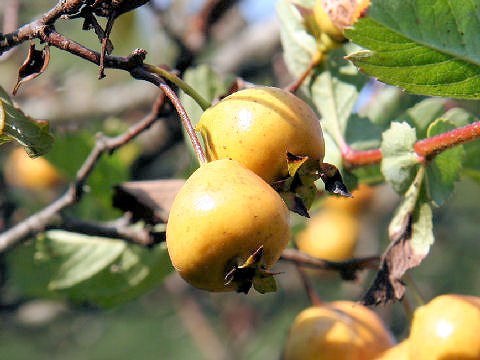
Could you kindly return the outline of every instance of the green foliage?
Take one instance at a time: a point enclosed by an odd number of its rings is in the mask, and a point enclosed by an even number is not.
[[[314,57],[318,54],[317,43],[315,39],[307,30],[301,14],[294,4],[298,4],[309,8],[313,7],[314,1],[297,1],[279,0],[276,7],[279,20],[281,24],[280,30],[280,34],[283,48],[284,56],[288,69],[294,77],[299,77],[309,65]]]
[[[393,122],[389,130],[383,132],[383,139],[381,149],[383,157],[382,162],[382,172],[385,178],[397,192],[404,193],[410,185],[415,174],[415,166],[418,162],[415,154],[413,150],[413,146],[416,140],[415,129],[411,127],[406,123]]]
[[[35,243],[19,249],[10,256],[13,283],[27,296],[34,296],[60,298],[66,298],[79,303],[90,303],[106,307],[118,306],[150,290],[159,284],[172,270],[165,244],[156,246],[151,250],[119,240],[89,236],[56,230],[47,232],[37,237]]]
[[[401,87],[410,92],[419,94],[472,99],[480,99],[480,55],[480,44],[477,39],[480,28],[480,20],[476,15],[480,7],[480,1],[474,0],[469,2],[440,0],[377,0],[372,2],[367,17],[358,21],[353,28],[345,31],[345,35],[356,43],[370,50],[355,52],[348,57],[367,74],[387,83]]]
[[[76,215],[85,218],[95,220],[109,220],[119,215],[119,211],[112,208],[111,201],[111,197],[113,193],[112,187],[120,183],[129,179],[129,167],[138,152],[138,147],[135,143],[131,143],[124,146],[112,154],[105,153],[97,163],[87,182],[88,190],[79,204],[75,206],[75,210]],[[81,130],[73,133],[57,134],[55,143],[52,149],[45,157],[70,181],[74,179],[78,170],[85,160],[95,144],[95,136],[93,131]]]
[[[14,106],[10,98],[3,88],[0,85],[0,145],[9,141],[15,140],[25,148],[30,157],[36,157],[47,153],[50,149],[54,141],[53,135],[49,132],[49,126],[48,122],[40,122],[28,117],[19,109]]]
[[[441,206],[453,191],[455,182],[458,180],[461,171],[465,153],[463,146],[456,146],[456,147],[445,151],[437,155],[427,168],[427,174],[426,185],[428,194],[434,205]],[[428,127],[427,133],[427,137],[431,137],[455,129],[454,124],[440,117]]]

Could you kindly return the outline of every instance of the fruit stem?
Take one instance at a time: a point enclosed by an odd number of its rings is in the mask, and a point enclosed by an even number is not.
[[[301,279],[310,301],[312,306],[319,306],[323,304],[323,302],[319,296],[313,288],[311,282],[306,273],[304,269],[304,268],[299,265],[295,265]]]
[[[150,72],[156,73],[162,77],[173,83],[181,89],[188,95],[194,99],[194,100],[202,109],[204,111],[210,107],[211,107],[211,103],[205,99],[193,88],[187,83],[172,73],[160,67],[152,65],[147,64],[143,64],[144,69]]]
[[[312,59],[310,63],[302,74],[301,74],[299,78],[295,80],[284,88],[284,90],[285,90],[292,93],[296,92],[298,89],[309,75],[314,68],[319,64],[322,58],[322,57],[321,53],[320,56],[317,56]]]
[[[426,301],[409,272],[405,272],[403,279],[407,285],[408,288],[411,292],[414,298],[415,302],[417,306],[422,306],[426,304]]]

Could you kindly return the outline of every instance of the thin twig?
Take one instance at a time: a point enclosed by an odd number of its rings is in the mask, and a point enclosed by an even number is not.
[[[314,289],[309,278],[304,269],[301,265],[297,264],[296,263],[296,268],[302,281],[308,297],[312,306],[319,306],[323,304],[323,302],[317,293]]]
[[[12,248],[28,238],[40,232],[44,231],[46,227],[62,210],[80,201],[83,195],[83,189],[88,177],[93,170],[99,159],[103,153],[107,152],[111,153],[131,140],[152,125],[157,118],[157,115],[164,102],[165,96],[162,92],[155,102],[150,113],[144,119],[133,125],[125,132],[117,137],[111,138],[106,137],[102,134],[98,134],[96,142],[94,147],[78,171],[75,179],[69,186],[65,194],[42,210],[24,220],[8,230],[0,234],[0,254]]]
[[[175,108],[181,119],[185,129],[190,139],[198,160],[201,165],[207,162],[205,154],[196,134],[189,117],[179,99],[173,90],[166,84],[164,80],[160,78],[143,68],[138,67],[131,70],[131,75],[136,78],[148,81],[159,87],[169,99]]]
[[[91,236],[95,236],[119,239],[123,240],[129,243],[145,246],[152,246],[161,242],[165,241],[165,232],[153,232],[144,227],[140,228],[131,228],[128,219],[122,218],[118,221],[103,223],[82,220],[64,216],[62,216],[63,222],[57,225],[49,225],[45,227],[45,230],[62,230],[79,233]]]
[[[164,78],[173,83],[181,89],[188,95],[194,99],[195,101],[204,111],[210,107],[212,104],[202,97],[197,91],[184,81],[178,77],[174,74],[160,67],[145,64],[144,67],[147,71],[157,74]]]
[[[354,258],[346,261],[338,262],[325,260],[316,258],[298,250],[291,248],[287,248],[283,252],[280,258],[282,260],[291,262],[307,267],[326,270],[331,270],[339,272],[345,280],[352,280],[356,278],[356,272],[365,269],[378,269],[380,257],[378,256],[373,256],[361,258]]]
[[[288,91],[293,93],[297,91],[298,89],[316,66],[320,63],[322,57],[318,57],[310,62],[310,63],[304,71],[299,77],[299,78],[295,80],[284,88],[284,90]]]

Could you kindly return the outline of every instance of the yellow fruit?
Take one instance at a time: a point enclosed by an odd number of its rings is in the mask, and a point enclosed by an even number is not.
[[[299,314],[295,320],[290,330],[286,343],[284,354],[284,360],[368,360],[373,359],[381,353],[368,350],[368,347],[372,345],[370,339],[375,336],[370,334],[367,340],[363,339],[370,323],[360,323],[356,316],[352,317],[348,312],[336,309],[335,306],[327,305],[310,307]],[[382,347],[382,352],[386,349]]]
[[[376,360],[410,360],[409,355],[409,345],[408,338],[400,343],[389,349],[376,358]]]
[[[236,92],[223,99],[216,105],[206,110],[196,128],[202,134],[206,147],[207,156],[209,160],[230,158],[238,161],[264,179],[268,183],[288,175],[287,162],[287,152],[297,155],[307,156],[311,159],[322,162],[325,150],[321,126],[313,110],[302,100],[290,93],[281,89],[270,87],[255,87]]]
[[[169,216],[166,233],[167,246],[173,266],[185,280],[197,288],[213,291],[245,291],[245,280],[250,286],[255,276],[261,276],[263,271],[273,266],[286,246],[290,236],[289,212],[280,196],[258,176],[234,160],[218,160],[203,165],[192,174],[175,198]],[[263,255],[257,264],[252,264],[251,271],[247,279],[234,279],[230,284],[225,285],[227,274],[244,263],[263,245]]]
[[[349,213],[336,210],[337,209],[324,209],[311,217],[305,230],[299,234],[296,240],[297,246],[300,250],[318,258],[334,261],[343,261],[352,257],[356,244],[359,233],[360,224],[358,219]]]
[[[23,148],[16,148],[10,155],[5,164],[4,172],[7,184],[14,186],[22,187],[30,189],[35,189],[42,190],[57,184],[62,180],[54,166],[49,163],[45,158],[37,158],[33,159],[29,157]]]
[[[371,359],[377,356],[394,345],[395,341],[392,335],[388,330],[381,319],[376,313],[365,306],[351,301],[336,301],[329,304],[330,307],[341,311],[351,316],[354,320],[353,325],[357,332],[361,337],[363,345],[360,350],[363,359]]]
[[[328,208],[337,209],[341,211],[348,212],[352,214],[359,214],[364,209],[368,206],[374,195],[374,188],[366,184],[361,184],[357,189],[352,192],[353,198],[348,198],[336,196],[330,196],[326,199],[324,203],[324,207]]]
[[[410,347],[410,359],[433,360],[480,360],[480,299],[476,297],[449,294],[439,296],[415,311],[409,339]]]

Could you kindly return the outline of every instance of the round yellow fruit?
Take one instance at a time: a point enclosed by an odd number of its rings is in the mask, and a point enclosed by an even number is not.
[[[297,247],[302,251],[307,253],[312,256],[323,259],[333,261],[343,261],[351,258],[354,252],[359,233],[360,226],[359,219],[347,212],[343,212],[335,209],[324,209],[312,216],[307,225],[306,229],[299,234],[296,240]]]
[[[203,165],[192,174],[175,198],[169,216],[166,232],[167,246],[172,263],[182,278],[197,288],[213,291],[245,291],[244,279],[234,280],[226,285],[226,276],[245,263],[263,245],[263,255],[256,264],[252,265],[251,278],[255,277],[274,265],[290,239],[289,212],[281,197],[262,179],[236,161],[232,160],[217,160]]]
[[[373,359],[387,348],[383,348],[380,352],[380,346],[376,346],[377,352],[367,349],[371,345],[371,338],[375,336],[371,334],[365,339],[365,334],[371,324],[368,322],[361,322],[357,316],[352,316],[346,311],[340,310],[330,304],[323,306],[313,306],[301,312],[296,318],[289,332],[284,351],[284,360],[368,360]],[[372,328],[372,333],[375,326],[375,324]]]
[[[376,358],[376,360],[410,360],[409,355],[409,345],[408,338],[400,343],[389,349],[383,353],[382,353],[380,357]]]
[[[10,155],[5,164],[4,171],[6,181],[8,185],[40,190],[48,188],[57,184],[61,181],[61,177],[53,165],[51,165],[45,158],[30,158],[23,148],[16,148]]]
[[[303,101],[289,92],[274,87],[254,87],[231,94],[204,112],[196,128],[201,134],[205,143],[208,160],[231,158],[238,161],[264,179],[268,183],[286,176],[288,172],[287,163],[287,152],[322,162],[325,150],[324,141],[321,126],[313,110]]]
[[[480,360],[480,299],[476,297],[449,294],[437,297],[425,305],[417,309],[414,314],[409,340],[410,346],[410,359],[433,360],[445,360],[449,359],[462,360]]]

